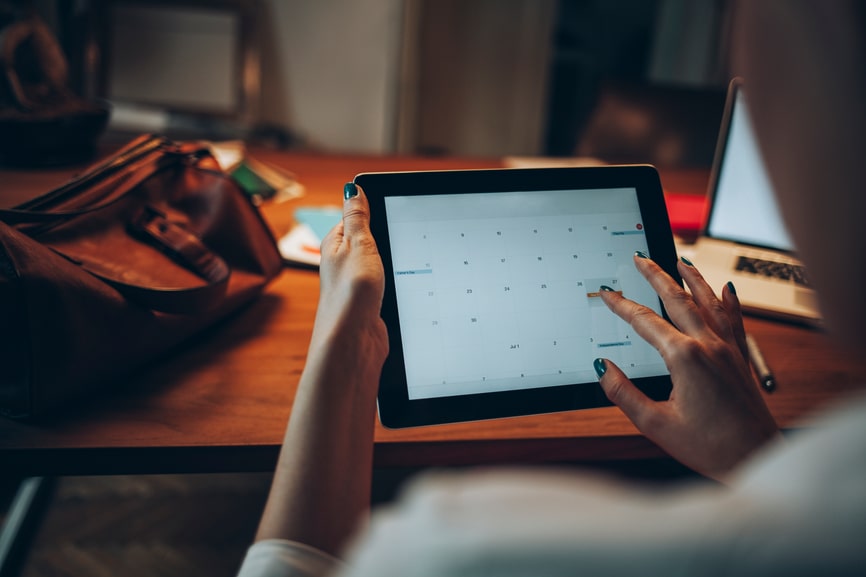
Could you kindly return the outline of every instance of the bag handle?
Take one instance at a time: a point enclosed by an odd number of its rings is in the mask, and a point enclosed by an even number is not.
[[[160,171],[200,154],[204,149],[198,148],[182,151],[170,151],[162,148],[166,142],[159,140],[155,149],[152,141],[143,144],[148,145],[133,152],[138,154],[118,154],[119,161],[110,160],[67,184],[27,203],[11,209],[0,209],[0,220],[12,226],[23,225],[23,230],[32,233],[43,232],[69,219],[103,209],[120,200],[132,190]],[[89,206],[85,203],[78,208],[69,210],[54,210],[37,208],[47,204],[61,201],[66,197],[81,197],[80,193],[76,194],[80,188],[94,188],[85,198],[100,199],[102,202]],[[117,172],[122,168],[130,169],[123,173]]]
[[[134,162],[155,151],[164,150],[170,143],[167,138],[146,134],[135,139],[107,158],[89,167],[66,183],[38,197],[23,203],[13,208],[23,211],[30,211],[43,210],[44,206],[58,203],[66,197],[74,197],[79,194],[77,189],[92,187],[100,180],[104,180],[117,174],[120,170],[125,169]]]

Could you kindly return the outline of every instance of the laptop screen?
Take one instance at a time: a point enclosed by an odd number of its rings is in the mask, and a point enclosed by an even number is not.
[[[721,159],[717,158],[717,177],[712,206],[706,229],[707,236],[748,244],[788,251],[793,251],[794,247],[780,215],[753,131],[742,86],[737,85],[724,142],[721,147]]]

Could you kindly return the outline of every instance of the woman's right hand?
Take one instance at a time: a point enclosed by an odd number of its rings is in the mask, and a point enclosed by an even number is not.
[[[678,262],[678,270],[690,289],[691,295],[681,287],[652,260],[636,254],[635,264],[659,295],[673,324],[668,322],[650,309],[611,291],[600,291],[605,304],[659,351],[671,374],[673,389],[667,402],[654,402],[636,388],[619,367],[609,360],[596,360],[596,371],[602,373],[600,383],[609,399],[620,407],[641,432],[680,462],[706,476],[720,479],[766,442],[778,434],[778,428],[764,401],[749,364],[742,318],[739,302],[731,285],[724,287],[720,301],[695,267],[685,261]]]

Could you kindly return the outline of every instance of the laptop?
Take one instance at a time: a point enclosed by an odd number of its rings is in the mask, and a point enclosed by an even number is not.
[[[746,89],[741,78],[735,78],[730,85],[709,185],[709,210],[703,229],[696,242],[688,251],[689,257],[717,293],[726,282],[733,281],[744,312],[819,325],[821,319],[815,294],[802,263],[797,259],[794,246],[779,212],[754,134],[746,104]]]

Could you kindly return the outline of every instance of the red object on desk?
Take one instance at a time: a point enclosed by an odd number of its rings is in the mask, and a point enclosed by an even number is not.
[[[686,237],[696,237],[702,229],[707,207],[707,196],[700,194],[693,194],[671,193],[665,192],[665,199],[672,231],[675,235]]]

